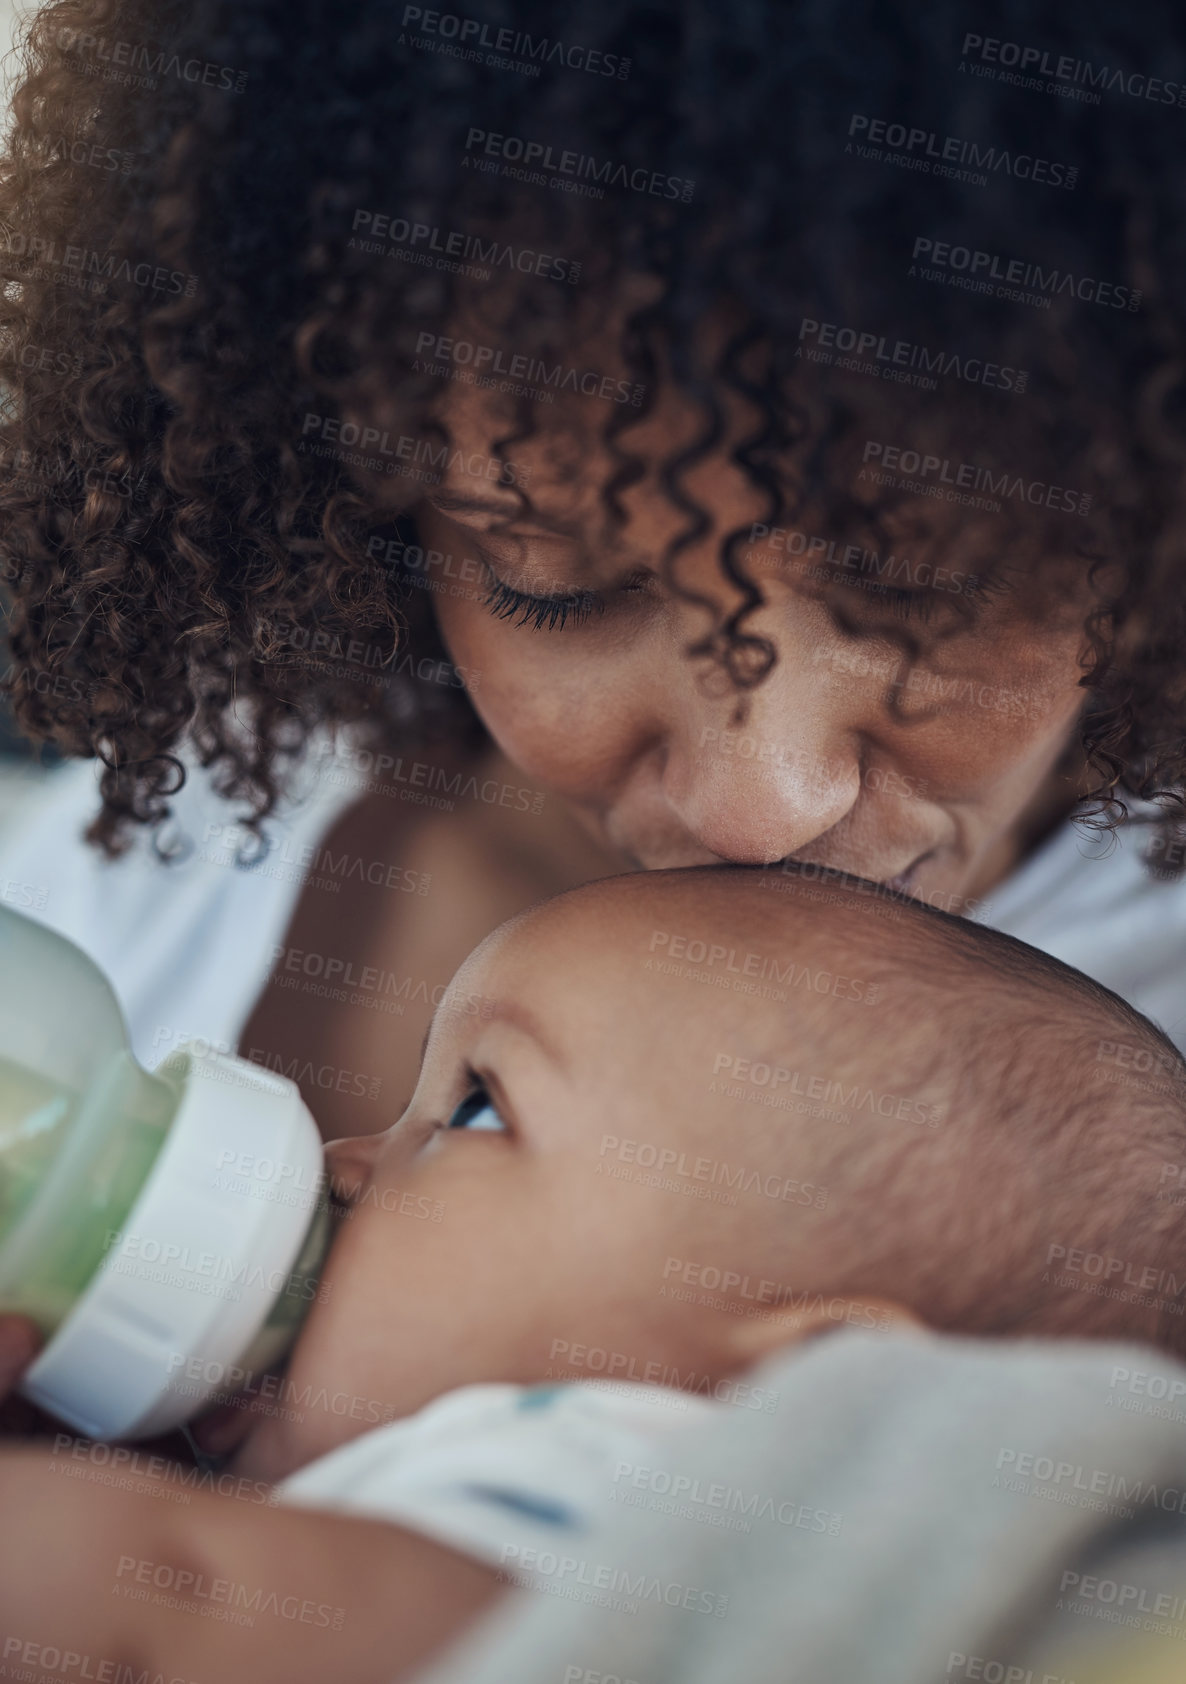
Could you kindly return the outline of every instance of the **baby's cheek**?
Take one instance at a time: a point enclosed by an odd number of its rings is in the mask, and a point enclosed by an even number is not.
[[[472,1275],[497,1261],[501,1267],[544,1242],[543,1228],[549,1203],[545,1176],[525,1161],[522,1148],[494,1132],[441,1131],[419,1154],[384,1179],[374,1181],[356,1208],[357,1218],[367,1222],[372,1267],[383,1268],[385,1260],[410,1268],[422,1257],[452,1277],[468,1271],[471,1285],[481,1285]]]

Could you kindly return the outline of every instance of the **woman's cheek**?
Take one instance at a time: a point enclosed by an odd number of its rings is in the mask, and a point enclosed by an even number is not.
[[[1067,730],[1085,701],[1078,656],[1081,637],[1077,632],[1048,633],[1044,638],[1027,629],[1007,629],[1001,635],[960,638],[912,667],[892,695],[902,717],[915,729],[925,720],[939,738],[979,746],[989,759],[1009,760]]]
[[[544,631],[499,621],[481,605],[439,602],[439,625],[454,665],[482,673],[482,682],[469,697],[498,746],[522,772],[558,792],[584,795],[617,769],[630,741],[632,666],[628,653],[614,653],[595,632],[589,637],[581,631]]]

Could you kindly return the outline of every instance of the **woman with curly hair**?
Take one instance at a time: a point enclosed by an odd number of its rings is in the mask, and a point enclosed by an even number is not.
[[[146,1056],[197,1032],[297,1074],[328,1136],[377,1129],[410,1086],[426,1021],[457,961],[500,920],[546,894],[619,870],[734,861],[855,874],[1010,930],[1109,983],[1183,1039],[1177,988],[1186,894],[1177,881],[1186,699],[1181,137],[1186,33],[1168,2],[1121,15],[1057,1],[997,6],[991,27],[964,30],[941,5],[503,1],[458,14],[368,0],[332,12],[301,0],[54,0],[26,25],[0,186],[0,331],[4,384],[0,533],[12,650],[6,685],[23,728],[83,761],[57,775],[42,819],[6,848],[5,876],[111,970]]]

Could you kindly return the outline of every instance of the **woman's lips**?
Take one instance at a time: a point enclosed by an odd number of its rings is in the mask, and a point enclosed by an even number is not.
[[[917,870],[917,866],[912,866],[906,871],[892,878],[885,880],[884,886],[897,893],[906,894],[910,892]]]
[[[800,867],[807,871],[815,870],[840,876],[855,877],[900,894],[909,894],[915,885],[922,867],[934,856],[936,849],[930,848],[915,858],[907,868],[891,877],[877,878],[863,870],[788,856],[777,864],[784,869]]]
[[[911,894],[919,872],[925,862],[932,857],[933,850],[929,850],[917,857],[907,869],[891,878],[883,880],[884,887],[901,894]]]

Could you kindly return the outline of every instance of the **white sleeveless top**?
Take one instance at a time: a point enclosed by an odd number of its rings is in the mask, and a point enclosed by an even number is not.
[[[310,757],[298,794],[266,825],[271,845],[266,855],[244,851],[234,806],[212,792],[208,774],[195,768],[174,803],[175,818],[157,844],[139,830],[128,856],[111,864],[81,838],[98,809],[97,762],[71,762],[50,774],[29,813],[0,835],[0,901],[35,916],[82,946],[109,975],[125,1012],[136,1056],[151,1069],[181,1040],[198,1036],[233,1051],[268,976],[319,842],[364,787],[364,775],[340,750],[331,761]],[[1141,863],[1148,832],[1132,825],[1100,843],[1068,822],[979,906],[975,919],[1038,947],[1103,983],[1153,1019],[1186,1053],[1186,879],[1160,883]]]
[[[265,853],[253,846],[235,817],[245,804],[229,802],[212,791],[209,773],[190,765],[187,782],[172,802],[173,816],[155,842],[142,827],[131,829],[132,847],[114,863],[82,837],[99,810],[98,761],[71,761],[47,775],[44,787],[0,839],[0,901],[39,919],[84,949],[105,971],[125,1012],[135,1057],[152,1069],[184,1039],[201,1038],[231,1053],[266,982],[299,896],[305,866],[314,861],[318,844],[366,781],[339,752],[331,761],[311,761],[293,798],[265,826],[271,845]],[[316,765],[331,767],[329,776],[314,773]]]

